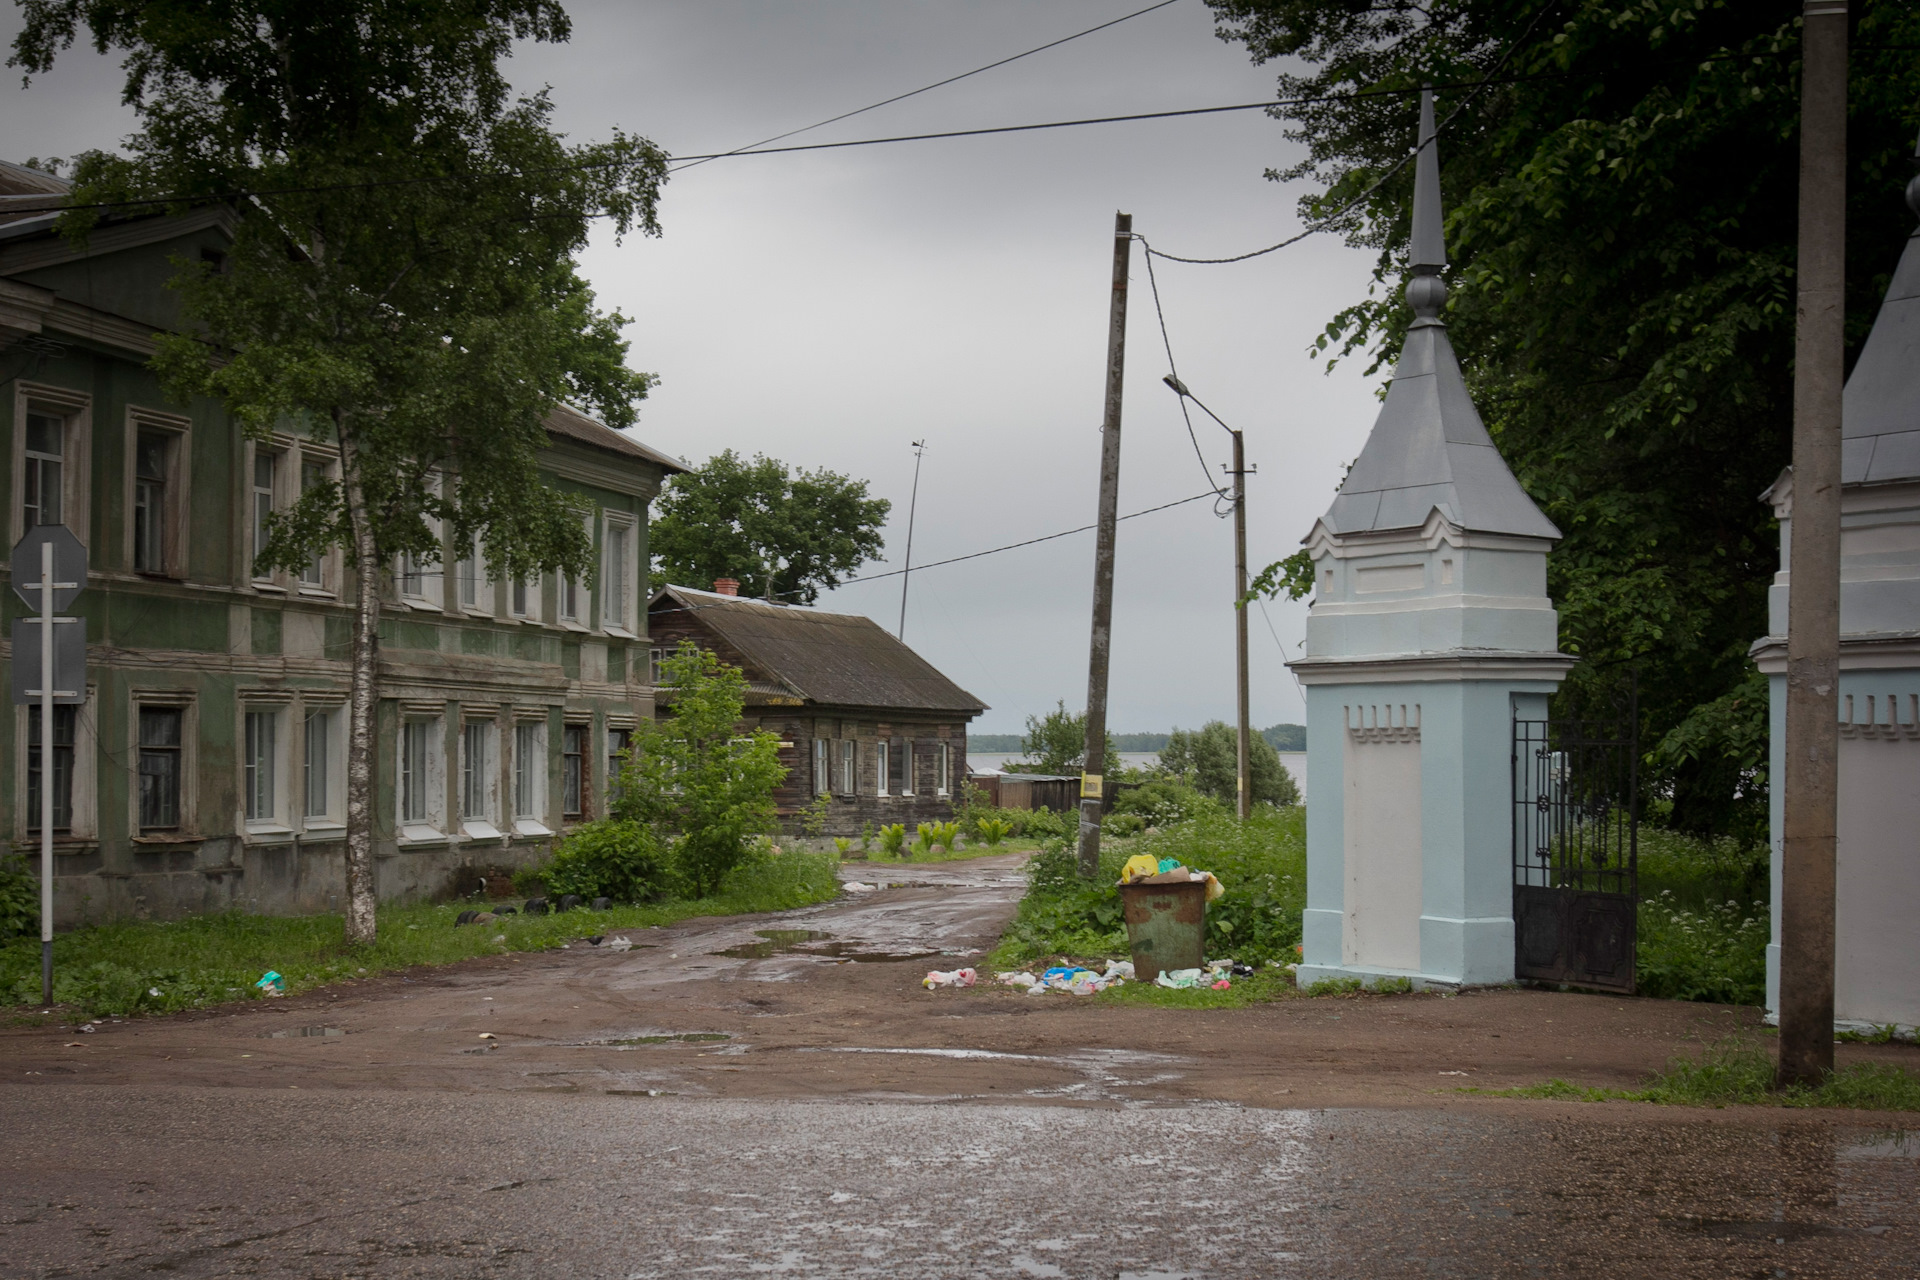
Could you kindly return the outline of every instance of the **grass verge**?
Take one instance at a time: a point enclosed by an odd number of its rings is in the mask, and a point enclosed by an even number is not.
[[[738,871],[719,894],[705,898],[542,916],[513,915],[483,926],[453,927],[458,912],[483,904],[461,902],[383,906],[378,912],[379,938],[372,947],[352,948],[343,940],[343,918],[338,913],[279,918],[230,912],[171,921],[126,921],[72,931],[55,938],[55,1003],[86,1016],[163,1013],[261,997],[252,984],[269,968],[282,974],[290,993],[396,969],[452,963],[477,956],[548,950],[575,939],[611,931],[670,924],[688,918],[785,910],[831,899],[839,892],[832,855],[795,853],[760,860]],[[30,936],[0,944],[0,1006],[11,1006],[16,1020],[40,1009],[40,942]]]
[[[1636,1101],[1670,1105],[1719,1106],[1734,1104],[1920,1111],[1920,1074],[1898,1064],[1858,1063],[1839,1069],[1817,1088],[1797,1087],[1777,1092],[1773,1087],[1774,1065],[1765,1048],[1730,1038],[1707,1048],[1698,1060],[1676,1058],[1642,1090],[1583,1087],[1558,1078],[1538,1084],[1502,1090],[1464,1089],[1459,1091],[1490,1096],[1596,1102],[1612,1100]]]
[[[901,857],[890,858],[876,848],[865,855],[866,862],[883,865],[926,864],[960,861],[1016,853],[1031,853],[1039,849],[1044,842],[1037,839],[1005,838],[996,846],[988,846],[982,843],[969,843],[956,850],[948,850],[939,846],[937,852],[922,854],[907,850]]]

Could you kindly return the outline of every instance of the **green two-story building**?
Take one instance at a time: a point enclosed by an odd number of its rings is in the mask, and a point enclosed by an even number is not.
[[[334,448],[292,432],[249,441],[215,402],[168,403],[148,365],[155,333],[180,323],[169,280],[180,259],[217,261],[229,239],[224,210],[110,222],[79,248],[56,234],[48,207],[66,184],[33,170],[0,162],[0,415],[9,445],[0,463],[10,546],[33,524],[66,524],[88,549],[88,582],[71,611],[86,620],[87,702],[55,710],[47,736],[37,707],[12,707],[12,731],[0,735],[0,840],[14,852],[37,852],[43,802],[54,807],[56,914],[62,925],[129,916],[167,916],[232,907],[261,912],[321,911],[343,905],[350,569],[335,552],[291,574],[256,575],[251,568],[269,515],[338,466]],[[593,580],[489,581],[483,560],[449,544],[439,564],[402,562],[384,569],[377,755],[377,881],[382,898],[430,895],[539,856],[559,831],[604,813],[610,763],[653,707],[646,629],[647,511],[663,480],[685,464],[564,407],[550,415],[543,469],[550,484],[590,498],[599,569]],[[30,610],[5,589],[8,621]]]

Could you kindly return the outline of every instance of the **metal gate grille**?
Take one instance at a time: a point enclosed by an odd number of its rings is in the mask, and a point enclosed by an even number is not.
[[[1513,736],[1514,832],[1514,911],[1517,977],[1626,992],[1634,990],[1637,887],[1637,714],[1622,721],[1515,720]]]

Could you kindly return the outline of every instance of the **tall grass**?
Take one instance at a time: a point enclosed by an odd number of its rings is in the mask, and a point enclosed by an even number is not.
[[[1763,1047],[1731,1038],[1706,1048],[1698,1059],[1675,1058],[1641,1090],[1579,1087],[1561,1079],[1507,1090],[1463,1090],[1500,1096],[1585,1101],[1628,1100],[1674,1105],[1721,1106],[1735,1104],[1920,1111],[1920,1075],[1901,1065],[1878,1062],[1855,1063],[1829,1074],[1821,1085],[1775,1091],[1773,1058]]]
[[[379,939],[371,948],[346,945],[341,915],[274,917],[230,912],[169,921],[127,921],[76,930],[55,938],[56,1002],[86,1015],[168,1012],[260,997],[253,984],[269,969],[281,973],[290,993],[394,969],[449,963],[482,955],[547,950],[588,935],[673,923],[686,918],[784,910],[827,900],[838,892],[834,857],[824,854],[792,853],[758,859],[735,872],[717,895],[595,912],[586,910],[542,916],[512,915],[478,926],[454,927],[458,912],[487,904],[466,902],[384,906],[378,913]],[[0,945],[0,1005],[37,1007],[42,990],[38,939],[20,938]]]

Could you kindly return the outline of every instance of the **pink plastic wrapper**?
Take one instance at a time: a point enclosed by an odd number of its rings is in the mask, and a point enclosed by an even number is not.
[[[923,981],[923,986],[930,990],[941,986],[972,987],[976,980],[976,971],[971,968],[963,968],[952,971],[930,971]]]

